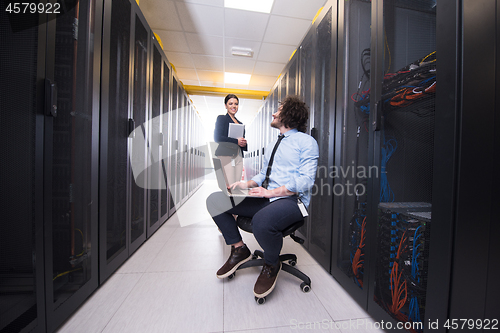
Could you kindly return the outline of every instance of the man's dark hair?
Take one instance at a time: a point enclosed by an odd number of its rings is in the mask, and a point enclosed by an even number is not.
[[[301,132],[306,132],[306,128],[307,122],[309,115],[309,109],[305,103],[301,100],[299,96],[293,95],[287,95],[285,99],[280,102],[282,109],[280,113],[280,122],[285,126],[292,129],[295,128]]]
[[[230,100],[228,99],[235,98],[239,103],[239,99],[236,95],[232,94],[228,94],[225,98],[224,100],[224,104],[228,104],[226,103]]]

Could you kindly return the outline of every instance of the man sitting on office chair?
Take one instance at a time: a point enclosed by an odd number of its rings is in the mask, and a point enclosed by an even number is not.
[[[231,245],[231,253],[229,258],[216,274],[219,279],[227,277],[236,271],[238,267],[252,258],[251,252],[243,242],[233,214],[252,218],[254,236],[263,250],[265,263],[254,287],[254,293],[256,297],[261,298],[266,296],[274,289],[278,274],[281,268],[279,257],[283,242],[282,231],[294,223],[302,219],[310,201],[312,188],[314,184],[319,152],[316,140],[305,133],[309,113],[308,108],[297,96],[287,96],[280,104],[277,112],[273,114],[272,127],[279,129],[280,135],[266,147],[263,166],[261,172],[247,182],[236,182],[229,187],[233,188],[250,189],[249,196],[234,205],[229,198],[221,192],[212,193],[207,199],[207,209],[222,233],[227,245]],[[255,196],[260,198],[251,198]]]

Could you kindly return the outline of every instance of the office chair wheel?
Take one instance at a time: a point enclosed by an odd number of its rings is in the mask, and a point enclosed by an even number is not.
[[[231,274],[227,277],[229,279],[227,280],[232,280],[235,276],[235,272]]]
[[[292,267],[296,265],[297,264],[296,260],[289,260],[288,262],[291,267],[292,265]]]
[[[265,297],[261,298],[259,298],[255,296],[255,301],[256,299],[257,304],[261,305],[265,303],[266,299]]]
[[[309,285],[304,282],[302,282],[300,286],[301,290],[305,293],[309,292],[311,289],[310,285]]]

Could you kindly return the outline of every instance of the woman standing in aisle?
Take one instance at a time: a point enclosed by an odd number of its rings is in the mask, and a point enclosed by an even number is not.
[[[216,121],[214,133],[214,139],[218,144],[215,154],[221,161],[228,179],[229,184],[232,184],[237,181],[241,181],[243,166],[243,151],[247,151],[247,143],[243,133],[243,137],[233,138],[228,136],[229,127],[229,123],[242,124],[235,116],[238,111],[239,101],[238,97],[233,94],[229,94],[224,98],[225,107],[227,111],[226,115],[219,115]]]

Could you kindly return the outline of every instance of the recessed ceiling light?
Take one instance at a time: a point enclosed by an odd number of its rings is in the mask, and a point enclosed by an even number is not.
[[[224,75],[224,82],[226,83],[233,84],[248,85],[250,80],[251,76],[250,74],[243,74],[237,73],[225,72]]]
[[[253,50],[251,49],[245,48],[233,47],[231,50],[231,54],[234,56],[238,56],[251,57],[253,56]]]
[[[227,8],[239,9],[244,10],[260,12],[265,13],[270,13],[271,11],[274,0],[224,0],[224,6]]]

